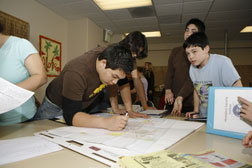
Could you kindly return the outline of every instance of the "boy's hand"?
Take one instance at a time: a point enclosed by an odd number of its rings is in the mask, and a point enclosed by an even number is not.
[[[171,90],[169,88],[167,91],[166,89],[165,98],[165,102],[171,105],[172,103],[173,105],[174,100],[174,96]]]
[[[126,127],[128,119],[128,117],[124,115],[114,115],[112,116],[104,119],[105,124],[104,122],[104,124],[106,129],[113,131],[118,131],[122,130]]]
[[[238,96],[238,101],[240,102],[242,106],[240,110],[240,115],[241,117],[251,121],[252,123],[252,102],[250,102],[243,98],[239,97]]]
[[[171,113],[172,115],[179,116],[181,115],[182,105],[183,97],[180,96],[175,99],[175,100],[173,109]]]
[[[186,115],[187,118],[198,118],[199,117],[198,112],[187,112]]]
[[[248,133],[244,138],[242,142],[243,145],[247,148],[248,148],[252,147],[252,131],[249,131]]]
[[[113,112],[116,114],[125,114],[126,112],[126,110],[124,109],[118,109]]]
[[[144,118],[150,118],[147,114],[143,114],[138,112],[129,111],[128,113],[130,118],[139,118],[137,117]]]

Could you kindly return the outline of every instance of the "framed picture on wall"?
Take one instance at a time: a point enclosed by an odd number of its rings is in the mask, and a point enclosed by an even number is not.
[[[62,52],[61,43],[59,42],[44,36],[40,35],[39,37],[39,41],[40,53],[43,63],[47,73],[47,76],[51,77],[55,77],[59,75],[61,71],[61,58]]]

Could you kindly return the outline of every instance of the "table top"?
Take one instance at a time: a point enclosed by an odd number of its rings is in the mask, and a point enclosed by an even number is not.
[[[204,126],[199,129],[195,131],[178,142],[169,148],[172,151],[179,153],[196,153],[211,149],[217,150],[219,152],[238,160],[247,162],[252,164],[252,148],[247,149],[242,146],[241,140],[232,138],[209,134],[205,133],[206,126]],[[82,155],[75,152],[67,149],[63,149],[63,150],[56,152],[21,161],[0,166],[0,167],[13,168],[18,168],[23,167],[30,168],[51,167],[58,168],[67,168],[71,167],[76,168],[81,168],[85,167],[94,168],[100,168],[109,167],[104,164]],[[39,121],[35,121],[7,126],[0,127],[0,140],[8,139],[33,135],[33,133],[64,126],[66,125],[49,120],[41,120]],[[182,118],[176,117],[168,117],[171,119],[180,119]]]

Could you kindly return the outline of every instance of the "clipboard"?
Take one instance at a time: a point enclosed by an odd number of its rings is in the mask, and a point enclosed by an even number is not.
[[[208,106],[207,125],[206,132],[209,133],[233,138],[242,139],[251,129],[252,131],[252,127],[251,123],[249,123],[240,118],[239,112],[240,108],[239,103],[237,99],[238,96],[242,97],[248,100],[248,101],[252,101],[252,88],[250,87],[210,87],[209,89]]]

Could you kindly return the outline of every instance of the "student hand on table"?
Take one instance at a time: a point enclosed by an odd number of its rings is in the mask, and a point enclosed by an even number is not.
[[[244,138],[242,142],[243,146],[246,146],[244,147],[248,148],[252,147],[252,131],[249,131],[248,133]]]
[[[186,118],[199,118],[198,112],[187,112],[186,114]]]
[[[179,96],[175,99],[175,100],[172,112],[170,113],[175,116],[180,116],[181,115],[182,105],[183,97]]]
[[[113,111],[115,112],[113,113],[118,114],[126,114],[127,111],[124,109],[118,109]]]
[[[105,121],[105,123],[104,124],[106,129],[113,131],[119,131],[124,129],[127,124],[128,118],[128,116],[124,115],[114,115],[110,117],[104,119]]]
[[[252,123],[252,102],[248,101],[245,99],[241,97],[238,97],[238,101],[240,102],[242,106],[240,110],[240,115],[241,117],[251,121]]]
[[[172,103],[173,105],[174,100],[174,96],[171,90],[169,89],[167,89],[165,93],[165,103],[167,103],[171,105]]]
[[[137,117],[142,118],[150,118],[147,114],[143,114],[138,112],[129,111],[128,113],[130,118],[139,118]]]

